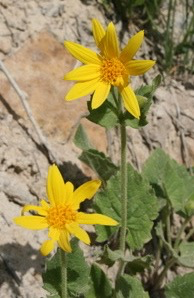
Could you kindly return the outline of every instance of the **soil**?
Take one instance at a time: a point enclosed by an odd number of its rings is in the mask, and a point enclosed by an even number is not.
[[[37,204],[39,199],[46,197],[45,184],[49,164],[55,159],[63,173],[65,180],[71,180],[76,186],[96,176],[91,170],[79,161],[80,150],[76,148],[72,141],[74,133],[80,121],[86,129],[94,145],[99,150],[111,155],[117,164],[119,144],[116,131],[107,132],[103,129],[82,118],[87,112],[87,97],[68,103],[64,101],[64,95],[70,87],[71,83],[63,81],[63,75],[77,65],[75,60],[66,52],[63,46],[63,40],[69,40],[81,43],[86,46],[95,49],[91,31],[91,18],[96,17],[105,25],[109,20],[104,15],[102,7],[95,1],[46,0],[42,1],[34,0],[22,1],[8,0],[0,0],[0,58],[20,88],[27,96],[27,102],[49,148],[49,151],[42,147],[35,131],[25,112],[18,96],[3,73],[0,72],[0,228],[0,298],[17,297],[46,297],[46,293],[42,288],[41,273],[44,269],[44,259],[38,251],[42,242],[47,236],[45,231],[36,232],[23,229],[13,224],[13,218],[20,214],[21,208],[24,204]],[[154,100],[149,116],[149,125],[138,131],[128,127],[128,158],[137,169],[141,170],[141,166],[154,148],[161,147],[175,159],[179,162],[190,166],[194,166],[194,132],[193,128],[194,96],[194,86],[192,79],[189,87],[168,77],[157,91]],[[141,79],[135,77],[132,81],[134,88],[143,82],[148,82],[158,74],[157,66]],[[145,42],[137,58],[156,58],[150,56],[149,46]],[[138,29],[134,24],[129,32],[125,32],[123,38],[124,43]],[[117,27],[119,33],[123,25],[119,21]],[[92,250],[85,248],[89,258]]]

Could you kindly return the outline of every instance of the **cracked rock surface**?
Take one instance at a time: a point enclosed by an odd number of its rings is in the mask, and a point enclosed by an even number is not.
[[[73,83],[63,82],[63,75],[75,66],[76,61],[64,50],[63,43],[64,39],[79,42],[88,47],[95,48],[91,33],[91,20],[94,16],[106,24],[101,8],[96,6],[96,1],[88,1],[73,0],[46,0],[42,1],[34,0],[23,1],[5,0],[0,0],[0,58],[21,89],[28,96],[27,100],[33,115],[59,163],[65,179],[70,180],[77,186],[89,179],[97,177],[90,169],[80,162],[78,158],[80,151],[72,142],[73,135],[80,121],[85,127],[93,145],[99,150],[111,155],[114,161],[118,164],[119,154],[118,130],[111,131],[107,134],[103,128],[97,126],[82,118],[87,112],[86,98],[70,102],[65,102],[63,97]],[[46,198],[45,187],[47,173],[50,162],[44,149],[40,146],[36,133],[24,111],[20,100],[2,72],[0,72],[0,217],[0,298],[19,297],[47,297],[42,287],[41,273],[44,265],[44,259],[38,251],[42,242],[47,236],[46,231],[29,231],[14,225],[12,219],[20,214],[21,208],[24,204],[38,204],[39,199]],[[128,127],[128,158],[138,170],[154,148],[161,147],[175,159],[182,163],[193,165],[194,155],[194,132],[193,128],[194,114],[194,86],[187,90],[180,82],[169,79],[157,91],[149,116],[149,125],[139,131]],[[157,67],[144,77],[144,81],[150,81],[157,73]],[[145,42],[137,58],[143,58],[142,53],[147,50],[148,56],[148,47]],[[142,83],[142,78],[131,78],[135,87]],[[87,257],[90,258],[94,248],[85,248]],[[124,37],[126,41],[130,34],[126,32]],[[122,26],[118,23],[118,32]]]

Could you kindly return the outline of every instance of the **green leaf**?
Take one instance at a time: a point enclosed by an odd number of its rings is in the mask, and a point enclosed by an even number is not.
[[[149,296],[147,292],[145,292],[141,283],[137,278],[124,274],[124,275],[120,277],[118,281],[116,286],[117,294],[116,298],[149,298]]]
[[[107,265],[112,266],[116,261],[120,260],[124,260],[125,258],[123,251],[119,250],[112,251],[106,244],[103,256],[103,260]]]
[[[90,150],[83,151],[79,159],[86,164],[97,173],[100,178],[104,181],[106,181],[113,175],[117,172],[118,168],[118,167],[111,162],[110,158],[106,157],[105,154],[94,149],[88,149]]]
[[[123,252],[124,251],[118,250],[113,251],[107,246],[106,245],[103,257],[103,261],[109,266],[113,266],[115,262],[121,260],[128,264],[126,265],[129,267],[126,267],[128,272],[133,275],[137,273],[138,272],[143,272],[145,268],[149,268],[153,260],[153,258],[152,257],[148,255],[143,257],[138,256],[134,256],[131,254],[130,254],[126,256],[125,255]]]
[[[116,106],[115,106],[113,98],[112,93],[109,93],[109,95],[107,99],[99,108],[91,110],[91,101],[88,102],[88,109],[90,114],[87,117],[87,119],[94,123],[99,124],[99,125],[108,129],[109,129],[118,125],[118,121],[117,110]]]
[[[97,236],[96,241],[99,242],[103,242],[107,240],[110,236],[118,230],[118,227],[117,229],[113,227],[98,225],[97,224],[95,228],[96,230]],[[97,212],[101,213],[100,207],[99,209],[96,205],[95,207],[94,207]]]
[[[115,94],[116,98],[118,98],[118,88],[112,88],[110,92],[106,101],[97,109],[91,110],[91,104],[92,98],[88,103],[89,117],[88,115],[87,119],[108,129],[117,126],[119,123],[119,114],[118,116],[119,109],[116,103],[115,104],[113,93]],[[124,118],[126,125],[130,126],[136,129],[144,126],[148,123],[146,119],[147,114],[152,102],[152,98],[155,91],[159,85],[161,80],[160,74],[153,80],[151,85],[146,85],[141,87],[135,91],[139,103],[141,114],[139,119],[134,118],[127,110],[124,114]]]
[[[175,161],[170,158],[166,153],[160,149],[156,149],[148,159],[144,165],[143,172],[143,176],[148,179],[155,190],[157,196],[165,198],[170,201],[176,212],[180,212],[185,216],[191,216],[189,207],[194,201],[194,177],[190,175],[184,166],[180,165]]]
[[[132,166],[128,165],[128,196],[127,219],[127,223],[128,233],[126,239],[129,245],[133,249],[139,249],[147,242],[152,238],[150,233],[153,225],[153,221],[157,216],[158,207],[157,206],[157,201],[150,186],[148,182],[143,179],[140,174],[135,171]],[[120,222],[121,220],[120,212],[121,208],[120,197],[120,173],[110,179],[107,184],[106,190],[99,192],[95,197],[95,204],[94,208],[99,212],[107,215],[111,217]],[[109,231],[106,227],[101,226],[100,228],[96,225],[97,234],[99,234],[97,241],[105,241],[112,233],[118,229],[117,227],[109,227]]]
[[[100,298],[104,297],[108,298],[112,298],[112,288],[110,283],[108,279],[103,271],[100,267],[95,264],[93,264],[91,268],[91,272],[90,274],[91,278],[90,285],[91,287],[89,291],[85,296],[85,298]]]
[[[151,99],[153,97],[154,93],[159,86],[161,82],[161,76],[159,75],[157,75],[153,80],[151,84],[152,85],[143,85],[135,91],[136,95],[144,96],[145,97],[149,99]]]
[[[167,163],[169,162],[169,158],[167,154],[161,149],[156,149],[156,150],[152,152],[152,153],[147,160],[144,165],[142,174],[145,177],[154,185],[154,184],[158,184],[158,182],[162,182],[163,178],[164,179]]]
[[[138,273],[143,273],[145,269],[149,269],[153,262],[153,257],[149,255],[147,255],[143,257],[137,257],[133,256],[132,260],[127,263],[127,267],[126,268],[127,272],[131,275],[134,275]]]
[[[178,259],[178,257],[177,253],[173,248],[166,240],[164,234],[163,228],[162,226],[162,222],[160,221],[157,225],[155,229],[156,230],[156,234],[162,241],[167,250],[177,259]]]
[[[190,268],[194,268],[194,242],[182,242],[179,247],[180,251],[180,257],[178,259],[181,264],[182,265]]]
[[[134,1],[133,5],[135,6],[139,6],[143,5],[145,0],[137,0],[135,1]]]
[[[185,212],[187,215],[189,217],[194,215],[194,193],[192,193],[188,200],[185,204]]]
[[[141,109],[142,108],[143,108],[147,101],[147,98],[143,96],[139,95],[136,95],[137,99],[138,99],[138,103]]]
[[[146,119],[145,115],[144,115],[141,113],[140,119],[135,118],[126,111],[124,115],[125,122],[126,126],[129,126],[135,129],[138,129],[148,124],[148,121]]]
[[[165,292],[166,298],[192,298],[194,293],[194,273],[189,273],[182,276],[178,276],[170,283],[166,286]]]
[[[161,82],[161,76],[159,75],[154,79],[153,80],[151,85],[145,85],[140,87],[140,88],[135,91],[140,108],[141,115],[140,113],[140,119],[138,119],[134,118],[131,114],[126,111],[124,115],[124,117],[126,125],[130,126],[133,128],[137,129],[144,126],[148,124],[148,122],[146,118],[147,116],[147,114],[152,103],[152,100],[154,93],[160,84]]]
[[[68,277],[68,288],[70,292],[75,293],[85,293],[88,289],[89,275],[90,269],[88,265],[85,260],[85,258],[82,251],[79,246],[78,243],[77,239],[74,238],[71,243],[73,253],[71,253],[67,254]]]
[[[51,297],[54,295],[60,297],[61,289],[61,278],[60,265],[59,252],[57,252],[51,259],[47,259],[46,262],[46,272],[42,274],[43,278],[43,284],[44,282],[43,288],[48,291],[51,295]]]
[[[78,242],[75,238],[71,242],[72,249],[72,253],[67,253],[67,265],[68,291],[71,297],[75,297],[79,293],[85,293],[88,289],[89,275],[90,269],[85,260],[83,253],[79,247]],[[51,259],[46,262],[46,271],[43,275],[44,288],[52,295],[60,295],[55,297],[61,297],[61,275],[60,262],[59,249],[56,254]]]
[[[147,119],[146,121],[146,116],[148,111],[150,107],[152,102],[152,98],[148,98],[141,95],[136,94],[137,99],[140,107],[140,119],[134,118],[127,110],[124,114],[124,117],[126,125],[131,127],[137,129],[144,126],[148,124]]]
[[[112,250],[107,246],[105,247],[104,256],[111,261],[113,261],[113,263],[119,260],[123,260],[123,261],[125,260],[126,262],[125,256],[122,250],[116,249],[118,250]]]
[[[153,79],[152,84],[152,92],[156,92],[154,91],[160,86],[162,78],[161,75],[158,75]]]
[[[92,146],[89,141],[86,133],[83,126],[80,124],[75,134],[74,139],[74,144],[79,148],[83,150],[87,150],[92,148]]]
[[[158,209],[157,202],[156,198],[149,184],[142,178],[140,174],[133,169],[132,166],[128,166],[128,214],[127,219],[128,217],[127,226],[128,228],[127,241],[130,247],[136,249],[141,248],[145,243],[149,241],[152,237],[150,233],[153,225],[153,221],[157,217],[158,213]]]
[[[153,82],[149,85],[143,85],[139,88],[136,90],[136,94],[139,95],[149,98],[152,98],[154,94],[154,93],[161,83],[161,75],[157,75],[152,81]]]

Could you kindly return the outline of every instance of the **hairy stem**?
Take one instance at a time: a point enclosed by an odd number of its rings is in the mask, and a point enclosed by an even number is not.
[[[161,286],[164,279],[168,270],[175,262],[175,259],[173,258],[171,258],[166,264],[164,268],[158,277],[155,281],[154,290],[158,289]]]
[[[185,239],[186,242],[194,233],[194,227],[193,228],[192,227],[186,236]]]
[[[169,209],[166,217],[166,225],[167,235],[167,239],[168,243],[172,246],[171,234],[171,230],[170,215],[170,211]]]
[[[182,234],[186,227],[188,223],[191,219],[191,217],[187,217],[189,218],[186,218],[179,230],[177,234],[176,240],[174,246],[175,251],[178,247],[179,246]]]
[[[65,252],[61,249],[60,250],[60,255],[61,271],[61,298],[68,298],[67,289],[67,256]]]
[[[157,247],[155,259],[154,274],[154,276],[157,272],[158,271],[161,257],[161,253],[162,243],[161,239],[159,239],[157,245]]]
[[[125,251],[126,236],[127,226],[127,176],[126,149],[127,145],[126,132],[126,126],[124,121],[120,123],[120,128],[121,148],[121,162],[120,166],[121,174],[121,186],[120,184],[121,190],[121,221],[120,240],[120,244],[119,248],[123,253],[124,255]],[[116,282],[122,274],[123,274],[126,263],[122,260],[120,260],[119,264],[118,273],[117,271]],[[122,111],[122,106],[121,109]],[[116,291],[115,294],[116,296]]]
[[[120,250],[124,252],[125,252],[126,233],[127,227],[127,172],[126,153],[126,147],[127,143],[126,138],[126,126],[124,122],[123,121],[120,125],[121,145],[121,225],[120,244]]]

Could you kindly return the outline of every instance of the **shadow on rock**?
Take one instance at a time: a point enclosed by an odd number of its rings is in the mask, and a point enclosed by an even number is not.
[[[58,166],[61,173],[65,182],[69,181],[72,182],[75,188],[79,187],[82,184],[90,180],[90,177],[88,177],[79,169],[77,165],[72,163],[73,162],[67,161],[69,162],[64,162]]]
[[[86,176],[78,167],[77,165],[73,164],[70,162],[64,162],[63,164],[59,165],[59,169],[62,175],[65,182],[70,181],[74,185],[75,189],[82,185],[84,183],[92,179],[91,178],[91,177]],[[86,200],[80,204],[80,211],[87,211],[88,208],[92,208],[92,200]]]
[[[44,264],[44,259],[41,255],[38,250],[33,248],[28,244],[23,246],[17,243],[11,243],[0,246],[0,288],[3,283],[7,283],[9,287],[12,291],[16,297],[20,295],[19,285],[20,287],[22,282],[22,278],[29,270],[29,269],[33,268],[32,272],[32,276],[35,276],[37,274],[41,274],[43,270]]]

